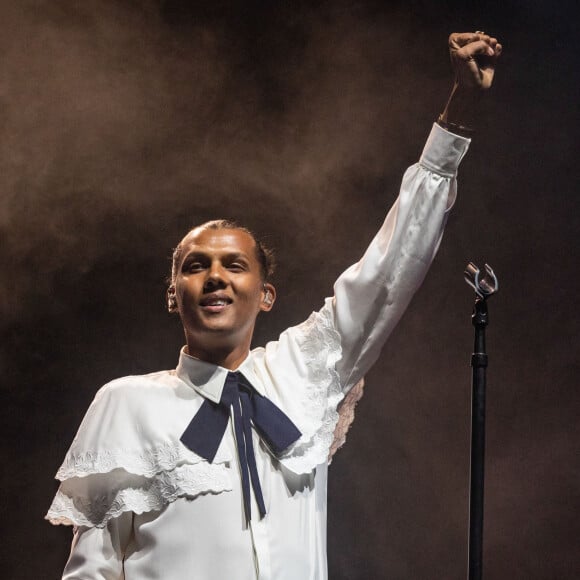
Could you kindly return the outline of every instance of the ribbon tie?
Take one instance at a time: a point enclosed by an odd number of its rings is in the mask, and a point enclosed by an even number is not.
[[[182,435],[180,439],[187,447],[211,463],[216,454],[228,424],[231,406],[234,414],[234,429],[241,474],[244,505],[247,520],[251,520],[250,481],[254,491],[261,518],[267,513],[258,475],[252,439],[252,423],[260,436],[274,454],[278,455],[299,438],[301,433],[289,418],[275,405],[268,399],[257,392],[240,372],[228,372],[219,404],[206,399]]]

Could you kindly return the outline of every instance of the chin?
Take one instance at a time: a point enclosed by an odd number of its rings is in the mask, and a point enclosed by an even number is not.
[[[226,320],[214,319],[216,320],[206,320],[203,324],[198,327],[197,332],[201,334],[205,333],[212,334],[229,334],[234,336],[240,333],[241,329],[230,322]]]

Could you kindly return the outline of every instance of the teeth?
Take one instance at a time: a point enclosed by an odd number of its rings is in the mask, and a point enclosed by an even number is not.
[[[228,303],[224,300],[216,300],[214,301],[209,301],[208,304],[210,306],[224,306]]]

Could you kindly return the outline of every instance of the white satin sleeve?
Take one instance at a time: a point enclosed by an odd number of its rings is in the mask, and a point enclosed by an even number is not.
[[[71,552],[62,576],[62,580],[120,580],[124,579],[123,561],[126,548],[131,538],[132,526],[132,513],[126,512],[118,517],[110,520],[104,528],[80,526],[75,528]]]
[[[435,255],[440,242],[448,211],[455,200],[457,168],[469,145],[469,140],[450,133],[434,125],[419,161],[405,172],[398,198],[360,261],[349,268],[338,278],[334,286],[334,296],[326,299],[324,305],[304,322],[283,332],[278,339],[255,351],[256,371],[267,390],[267,394],[296,424],[303,436],[279,458],[285,467],[296,473],[306,473],[325,461],[342,444],[354,416],[354,407],[362,392],[349,393],[362,379],[379,355],[382,347],[422,281]]]
[[[346,270],[335,282],[333,303],[334,323],[341,340],[341,356],[336,366],[344,393],[351,389],[365,374],[376,360],[387,338],[399,320],[423,280],[439,246],[448,213],[455,200],[457,168],[469,145],[470,140],[450,133],[435,123],[418,163],[410,167],[404,175],[399,196],[361,260]]]

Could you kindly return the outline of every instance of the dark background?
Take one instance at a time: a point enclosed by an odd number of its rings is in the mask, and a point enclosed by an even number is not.
[[[164,312],[164,294],[171,250],[191,225],[215,217],[234,217],[258,231],[279,251],[278,300],[275,311],[262,319],[255,342],[267,341],[320,306],[337,274],[360,256],[395,198],[404,168],[418,158],[424,139],[446,99],[451,80],[446,44],[449,32],[482,29],[501,38],[505,47],[494,89],[484,105],[479,130],[459,175],[460,192],[440,252],[425,282],[371,374],[349,440],[332,465],[329,492],[329,567],[332,580],[466,578],[472,290],[461,279],[467,261],[490,262],[500,278],[501,292],[490,304],[485,535],[486,579],[570,579],[579,577],[578,340],[578,232],[579,37],[572,3],[539,1],[443,2],[246,2],[1,0],[0,5],[0,249],[2,512],[2,579],[58,578],[67,557],[71,529],[51,527],[43,518],[57,486],[53,477],[98,386],[115,377],[174,367],[183,340],[178,319]]]

